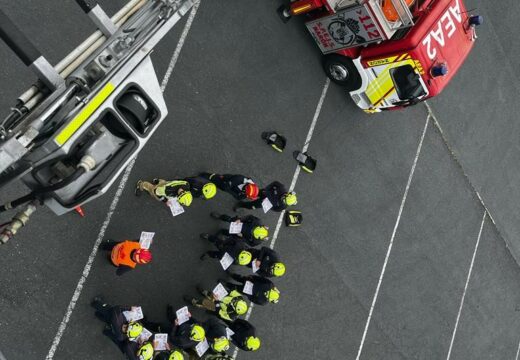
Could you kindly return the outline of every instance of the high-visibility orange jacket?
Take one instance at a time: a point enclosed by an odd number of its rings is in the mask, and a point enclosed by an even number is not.
[[[130,267],[134,269],[137,264],[131,257],[132,251],[137,250],[141,248],[139,242],[126,240],[126,241],[122,242],[118,244],[112,249],[111,256],[111,260],[114,265],[119,267],[121,265]]]

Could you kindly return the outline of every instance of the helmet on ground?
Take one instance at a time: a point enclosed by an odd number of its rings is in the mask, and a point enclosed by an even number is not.
[[[133,254],[133,259],[136,263],[140,264],[144,264],[148,263],[152,261],[152,254],[150,250],[146,249],[137,249]]]
[[[262,240],[266,240],[269,234],[269,231],[267,226],[256,226],[253,230],[253,236],[255,239]]]
[[[154,354],[154,350],[153,345],[149,342],[145,342],[139,349],[137,353],[139,360],[150,360],[152,359]]]
[[[269,302],[274,303],[278,303],[280,297],[280,293],[278,289],[275,287],[272,288],[274,289],[269,290],[266,295],[267,295]]]
[[[289,192],[285,194],[284,193],[283,199],[284,203],[289,206],[292,206],[297,204],[297,197],[295,192]]]
[[[143,329],[142,325],[140,323],[136,322],[130,322],[127,327],[126,335],[127,335],[130,340],[136,339],[142,333]]]
[[[205,199],[209,199],[213,198],[216,194],[217,192],[217,188],[215,184],[211,182],[208,182],[203,186],[202,191],[203,195]]]
[[[240,297],[238,297],[232,300],[231,304],[232,307],[238,315],[243,315],[247,312],[248,308],[247,302]]]
[[[258,198],[259,192],[259,186],[253,183],[248,183],[247,185],[246,183],[245,189],[246,197],[249,199],[254,200]]]
[[[284,275],[285,274],[286,268],[284,264],[280,262],[276,262],[278,263],[274,263],[271,267],[271,274],[276,277],[280,277]]]
[[[183,191],[178,197],[178,202],[182,205],[188,207],[190,206],[193,200],[193,196],[191,192],[192,191]]]
[[[199,342],[203,341],[205,338],[205,331],[203,327],[199,325],[196,324],[192,326],[190,334],[190,339],[194,341]]]
[[[243,266],[248,265],[252,260],[252,256],[251,252],[244,250],[240,252],[238,256],[238,263]]]
[[[230,347],[230,345],[229,340],[225,337],[220,337],[215,339],[211,346],[214,351],[219,352],[223,352],[227,351]]]
[[[259,349],[261,344],[261,342],[259,338],[254,336],[249,336],[246,340],[246,348],[251,351],[255,351]]]
[[[181,352],[177,350],[172,350],[168,358],[168,360],[184,360],[184,356]]]

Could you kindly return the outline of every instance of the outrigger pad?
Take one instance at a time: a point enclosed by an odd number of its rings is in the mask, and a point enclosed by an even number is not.
[[[287,227],[296,227],[301,225],[303,221],[303,216],[301,212],[299,211],[293,210],[289,210],[291,211],[286,211],[285,218],[285,223]]]
[[[299,164],[301,168],[305,171],[312,174],[315,169],[317,164],[317,160],[316,160],[310,156],[309,156],[307,152],[303,153],[299,151],[295,151],[294,153],[293,151],[293,156]]]
[[[282,153],[286,146],[287,141],[285,137],[273,131],[274,132],[263,132],[261,136],[263,140],[275,150]]]

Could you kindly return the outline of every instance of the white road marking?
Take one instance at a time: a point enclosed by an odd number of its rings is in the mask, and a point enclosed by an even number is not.
[[[327,94],[331,79],[327,78],[325,83],[318,103],[315,112],[312,122],[307,135],[306,140],[302,149],[302,152],[306,152],[308,148],[313,135],[316,124],[322,109],[325,98]],[[270,244],[270,248],[273,249],[276,243],[281,227],[285,213],[285,210],[281,212],[277,222],[277,225]],[[300,167],[301,166],[297,165],[295,172],[293,176],[289,191],[293,191],[295,187],[300,174]],[[245,317],[246,322],[250,318],[254,304],[252,303]],[[238,347],[235,347],[233,354],[233,359],[236,359],[238,352]]]
[[[450,359],[453,346],[458,327],[463,307],[468,286],[471,277],[474,264],[481,237],[485,220],[488,212],[484,209],[484,214],[482,220],[479,231],[472,258],[469,270],[468,271],[467,277],[458,312],[455,325],[453,331],[451,340],[446,360]],[[518,353],[517,356],[518,359]]]
[[[128,181],[131,172],[135,164],[136,159],[134,158],[127,167],[124,172],[115,195],[112,201],[108,212],[99,232],[93,248],[84,269],[65,314],[59,326],[58,331],[53,341],[50,349],[45,360],[52,360],[59,345],[78,300],[82,292],[85,283],[89,275],[99,247],[103,239],[105,233],[111,221],[125,187]],[[171,60],[167,71],[161,85],[163,93],[168,83],[170,77],[179,57],[180,53],[190,29],[200,4],[199,0],[193,7]]]
[[[0,352],[0,360],[6,360],[5,356],[3,355],[1,351]]]
[[[431,115],[428,115],[424,127],[409,176],[399,210],[396,222],[394,226],[390,241],[376,289],[369,312],[366,324],[360,344],[356,358],[356,360],[359,360],[362,352],[371,320],[377,300],[384,276],[389,259],[392,250],[395,237],[401,218],[402,214],[416,167],[422,148],[423,143],[429,124]]]
[[[520,352],[520,342],[519,342],[516,355],[515,360],[519,360]]]

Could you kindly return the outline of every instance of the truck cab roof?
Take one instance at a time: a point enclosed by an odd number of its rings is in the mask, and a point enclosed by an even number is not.
[[[414,60],[419,61],[424,71],[423,78],[429,89],[429,97],[434,96],[441,92],[461,66],[474,45],[474,35],[473,30],[468,24],[468,16],[462,0],[424,0],[414,5],[415,25],[409,29],[408,33],[402,38],[371,45],[361,49],[360,54],[365,65],[371,60],[408,52]],[[441,64],[447,65],[448,72],[445,76],[433,77],[430,72],[431,67]]]

